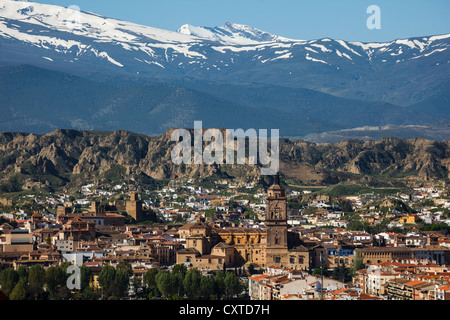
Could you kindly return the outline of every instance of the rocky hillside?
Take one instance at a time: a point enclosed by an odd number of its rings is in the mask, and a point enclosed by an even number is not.
[[[256,181],[260,179],[258,166],[245,165],[174,165],[171,160],[171,151],[175,143],[170,141],[171,130],[156,138],[124,131],[107,132],[95,131],[55,130],[48,134],[41,135],[21,133],[0,133],[0,183],[2,192],[11,192],[36,188],[58,188],[71,189],[86,183],[109,184],[124,182],[154,185],[160,180],[188,177],[211,179],[232,179],[237,182]],[[342,182],[361,182],[370,183],[398,181],[406,181],[410,178],[426,181],[434,179],[448,180],[450,164],[450,141],[438,142],[422,139],[402,140],[390,138],[386,138],[376,141],[348,140],[333,144],[318,144],[295,140],[283,139],[280,143],[280,171],[288,179],[300,184],[330,184]]]

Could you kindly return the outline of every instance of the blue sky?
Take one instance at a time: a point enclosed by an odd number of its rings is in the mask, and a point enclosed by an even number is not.
[[[221,26],[228,21],[252,26],[271,33],[290,38],[308,40],[326,37],[351,41],[386,41],[402,38],[450,33],[450,0],[430,0],[426,1],[410,0],[266,0],[133,0],[126,1],[120,0],[39,0],[34,2],[53,4],[64,6],[77,5],[84,11],[91,11],[102,15],[158,28],[175,31],[183,24],[189,24],[197,26]],[[370,5],[377,5],[381,12],[381,29],[369,30],[365,24],[370,15],[366,11]]]

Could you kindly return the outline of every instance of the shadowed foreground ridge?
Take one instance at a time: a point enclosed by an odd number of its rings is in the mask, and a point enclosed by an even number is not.
[[[175,144],[170,140],[171,130],[158,137],[152,137],[125,131],[106,132],[98,131],[57,130],[41,135],[22,133],[0,133],[0,189],[5,192],[13,192],[28,189],[48,187],[53,188],[63,187],[71,189],[89,182],[100,184],[123,182],[134,182],[148,185],[155,184],[156,180],[173,179],[184,177],[196,177],[216,179],[233,179],[237,181],[256,181],[260,179],[259,168],[255,165],[174,165],[171,160],[171,151]],[[298,140],[280,139],[280,171],[284,176],[301,184],[311,184],[324,185],[342,182],[357,182],[374,183],[381,177],[384,182],[391,183],[412,179],[426,181],[433,179],[449,180],[450,150],[448,141],[437,142],[420,138],[408,139],[384,138],[378,141],[347,140],[332,144],[319,144]]]

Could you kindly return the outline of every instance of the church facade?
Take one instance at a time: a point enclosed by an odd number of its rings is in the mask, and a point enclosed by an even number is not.
[[[265,230],[239,227],[231,228],[218,228],[208,225],[200,219],[195,223],[180,228],[179,232],[186,240],[186,248],[181,250],[177,254],[177,263],[186,263],[193,267],[201,269],[215,269],[219,267],[240,267],[246,264],[251,263],[259,267],[275,266],[306,270],[309,268],[309,251],[301,244],[297,234],[288,232],[287,215],[287,198],[285,189],[281,185],[276,175],[274,183],[267,191]]]

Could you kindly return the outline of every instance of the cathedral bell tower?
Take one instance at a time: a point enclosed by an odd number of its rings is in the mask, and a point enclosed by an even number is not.
[[[281,257],[288,248],[287,229],[287,199],[285,190],[280,183],[279,175],[276,175],[272,186],[267,190],[266,214],[265,223],[267,231],[266,261],[268,265],[281,263]]]

